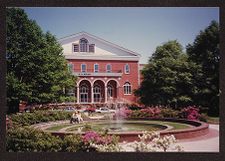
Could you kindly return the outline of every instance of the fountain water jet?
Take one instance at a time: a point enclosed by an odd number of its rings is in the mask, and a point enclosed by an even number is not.
[[[123,123],[125,118],[126,118],[125,108],[123,106],[122,108],[118,106],[118,100],[113,101],[113,98],[111,97],[107,100],[109,100],[107,103],[107,104],[112,106],[116,108],[115,109],[114,119],[110,119],[110,125],[109,130],[114,131],[121,130],[122,128]],[[113,118],[113,117],[109,117],[112,118]]]

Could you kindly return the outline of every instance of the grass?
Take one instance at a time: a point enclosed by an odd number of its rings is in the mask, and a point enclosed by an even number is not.
[[[63,128],[71,126],[71,124],[62,124],[60,125],[55,125],[46,129],[46,130],[53,131],[57,131]]]
[[[173,130],[183,129],[190,128],[190,125],[186,124],[179,123],[169,122],[163,122],[163,123],[173,127]]]
[[[168,125],[172,127],[172,130],[174,130],[190,128],[190,125],[181,123],[164,121],[140,121],[140,123],[139,125],[139,121],[135,120],[136,121],[130,121],[125,123],[126,128],[129,128],[132,132],[133,130],[135,131],[154,130],[159,130],[159,127],[154,127],[154,125],[151,126],[151,124],[161,125],[163,126]],[[66,131],[76,131],[79,127],[83,127],[85,128],[81,131],[91,130],[91,129],[95,131],[101,131],[105,129],[110,126],[109,123],[99,123],[91,122],[87,124],[78,124],[74,126],[73,124],[62,124],[54,125],[46,129],[46,130],[51,131],[58,131],[62,129],[62,128],[69,127]],[[214,120],[214,121],[219,119],[213,118],[210,119]],[[142,123],[144,124],[141,124]],[[113,127],[113,124],[112,125]]]
[[[167,125],[171,126],[173,130],[184,129],[190,128],[191,126],[187,124],[171,122],[161,121],[141,121],[139,125],[138,122],[140,121],[134,120],[136,121],[130,121],[130,122],[125,124],[126,128],[130,128],[131,131],[137,131],[154,130],[159,130],[160,128],[153,125],[151,127],[151,124],[162,125]],[[96,123],[98,124],[92,123],[88,123],[87,126],[88,126],[88,130],[93,129],[91,130],[97,131],[101,131],[110,126],[110,125],[102,123]],[[77,126],[66,129],[66,131],[75,131],[80,127],[84,126],[85,129],[86,125],[77,125]],[[141,124],[141,122],[143,123],[145,124]],[[85,131],[87,130],[83,130],[81,131]],[[149,122],[149,126],[148,124]]]

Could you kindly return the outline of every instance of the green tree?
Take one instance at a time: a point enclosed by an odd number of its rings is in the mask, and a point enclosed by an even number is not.
[[[200,31],[199,35],[197,35],[193,43],[186,46],[188,57],[189,55],[189,62],[195,63],[198,67],[200,71],[196,74],[195,72],[195,77],[194,81],[196,88],[196,92],[194,96],[194,101],[199,105],[210,108],[209,109],[209,114],[212,115],[217,115],[218,117],[219,111],[219,62],[220,58],[219,41],[219,26],[217,22],[216,21],[212,21],[210,25],[203,31]]]
[[[153,54],[148,63],[142,72],[144,78],[139,89],[134,93],[139,96],[141,102],[146,105],[162,105],[174,107],[178,107],[193,103],[192,102],[191,94],[192,90],[192,81],[193,77],[190,71],[194,66],[194,64],[189,64],[187,61],[187,55],[182,52],[182,46],[176,41],[168,41],[168,42],[156,48],[156,50]]]
[[[62,49],[60,45],[57,41],[55,37],[48,32],[47,33],[43,33],[40,27],[36,23],[35,21],[29,19],[24,10],[17,8],[8,8],[7,11],[6,23],[7,29],[7,37],[6,41],[7,45],[7,54],[6,52],[7,60],[7,101],[9,109],[8,113],[9,112],[14,112],[18,111],[18,105],[20,100],[28,101],[26,102],[31,103],[44,103],[56,101],[58,100],[60,96],[65,95],[63,91],[66,88],[72,88],[75,84],[75,79],[68,70],[66,61],[62,53]]]

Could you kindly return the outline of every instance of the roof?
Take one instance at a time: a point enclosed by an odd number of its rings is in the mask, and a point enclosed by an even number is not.
[[[63,41],[68,39],[71,38],[83,35],[86,35],[93,38],[98,40],[99,41],[112,46],[117,48],[123,51],[128,52],[133,55],[137,57],[140,57],[141,55],[133,51],[127,49],[115,44],[103,39],[93,35],[83,31],[81,32],[67,36],[60,38],[58,40],[60,43],[63,42]]]

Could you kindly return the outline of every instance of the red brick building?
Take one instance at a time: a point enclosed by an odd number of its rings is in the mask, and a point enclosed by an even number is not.
[[[68,61],[68,66],[72,73],[78,77],[76,88],[74,91],[74,93],[77,98],[77,104],[86,104],[105,103],[113,101],[130,103],[138,101],[137,100],[133,93],[134,89],[137,89],[140,83],[140,74],[139,63],[140,55],[136,53],[114,44],[85,32],[82,32],[77,34],[66,37],[59,39],[59,43],[63,46],[63,53],[65,57]]]

